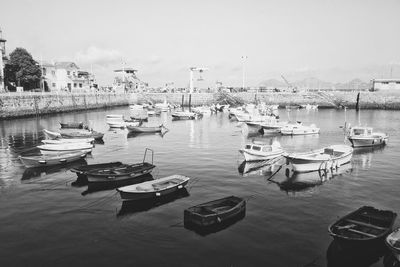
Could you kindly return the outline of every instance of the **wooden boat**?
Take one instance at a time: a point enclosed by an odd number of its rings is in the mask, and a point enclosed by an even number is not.
[[[89,183],[100,183],[121,182],[138,178],[146,174],[149,174],[156,167],[153,164],[153,158],[154,154],[153,150],[146,148],[143,159],[142,163],[130,164],[126,164],[119,166],[114,167],[98,168],[91,170],[85,172],[87,179]],[[147,151],[151,151],[152,155],[152,163],[145,162]]]
[[[351,129],[348,135],[348,138],[351,143],[353,147],[362,147],[379,146],[387,144],[388,140],[388,135],[384,133],[374,132],[372,127],[357,126],[349,128]]]
[[[81,131],[79,132],[65,132],[61,133],[61,137],[64,138],[93,138],[96,140],[100,140],[103,138],[104,134],[96,131],[87,131],[85,132]]]
[[[247,161],[259,161],[271,159],[280,156],[284,153],[284,150],[283,150],[278,142],[275,142],[271,145],[265,143],[259,142],[256,142],[252,143],[246,144],[244,148],[238,151],[245,157],[246,162]]]
[[[61,128],[65,128],[82,129],[88,129],[89,127],[85,124],[82,122],[70,122],[66,123],[64,122],[60,122],[60,124]]]
[[[156,180],[148,181],[141,183],[133,185],[117,188],[117,190],[120,194],[123,200],[133,200],[154,198],[167,195],[175,192],[185,187],[185,186],[191,178],[185,176],[179,175],[172,175],[170,176],[161,178]]]
[[[162,132],[162,129],[166,128],[161,124],[160,126],[129,126],[128,124],[127,128],[130,132],[143,133],[143,132],[150,133]]]
[[[172,118],[172,119],[177,120],[192,120],[198,117],[198,114],[194,112],[176,111],[175,112],[171,114]]]
[[[308,126],[304,125],[300,122],[296,122],[298,123],[289,123],[283,126],[280,130],[283,135],[304,135],[315,134],[319,134],[320,130],[321,129],[317,128],[315,124],[312,124]]]
[[[86,165],[82,165],[78,167],[71,169],[71,172],[73,172],[77,174],[78,178],[88,179],[86,174],[88,171],[109,169],[117,167],[128,166],[127,164],[123,164],[122,162],[110,162],[108,163],[92,164]]]
[[[386,245],[388,246],[393,255],[397,260],[398,261],[400,261],[400,228],[398,228],[389,234],[385,240]]]
[[[43,129],[43,132],[47,140],[48,139],[54,139],[61,138],[61,134],[59,132],[55,132],[47,130],[48,129]]]
[[[37,146],[38,150],[39,148],[42,154],[56,154],[72,152],[76,152],[80,151],[83,153],[88,153],[92,152],[93,144],[87,143],[65,143],[63,144],[48,144]]]
[[[95,139],[91,138],[73,139],[67,139],[61,138],[59,139],[45,139],[41,141],[42,143],[47,144],[57,144],[74,143],[93,143]]]
[[[65,153],[61,154],[48,156],[49,155],[33,156],[18,156],[21,161],[27,168],[34,167],[50,166],[69,163],[72,162],[82,159],[86,157],[86,153],[83,153],[80,151],[76,152],[70,153],[65,154]]]
[[[342,245],[345,247],[358,246],[366,246],[379,245],[391,231],[397,214],[388,210],[381,210],[368,206],[364,206],[341,218],[329,226],[328,230],[330,235]]]
[[[323,170],[337,168],[351,161],[353,149],[349,146],[345,145],[332,145],[318,150],[308,152],[298,153],[284,154],[288,164],[292,164],[293,171],[298,172],[305,172]]]
[[[246,202],[244,199],[234,196],[230,196],[223,198],[219,199],[198,205],[185,209],[184,214],[184,224],[195,225],[201,227],[206,227],[211,226],[222,223],[239,215],[245,211],[246,207]]]

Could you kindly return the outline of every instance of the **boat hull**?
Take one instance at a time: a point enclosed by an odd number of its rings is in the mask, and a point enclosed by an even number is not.
[[[400,261],[400,245],[395,246],[393,243],[398,243],[400,239],[400,228],[399,228],[395,230],[389,235],[387,237],[385,240],[385,243],[386,245],[392,253],[395,258],[399,261]]]
[[[38,167],[51,166],[64,164],[72,162],[77,161],[86,157],[86,153],[83,153],[79,152],[77,153],[72,153],[59,155],[51,157],[36,156],[26,157],[19,156],[21,157],[19,157],[21,161],[25,166],[29,168],[32,167]]]
[[[130,132],[143,133],[151,133],[162,132],[162,126],[158,127],[150,127],[132,126],[127,126],[127,128]]]
[[[379,137],[372,138],[374,137],[350,137],[348,138],[351,143],[353,147],[366,147],[377,146],[386,145],[388,141],[388,137],[379,136]]]
[[[281,150],[274,152],[262,155],[263,154],[254,154],[243,149],[238,151],[245,157],[245,161],[260,161],[272,159],[282,155],[284,152],[285,151]]]
[[[121,173],[117,171],[113,171],[113,167],[109,170],[102,172],[98,172],[99,169],[92,171],[87,171],[86,173],[87,179],[89,183],[114,183],[127,180],[135,179],[147,174],[151,173],[155,166],[151,164],[147,163],[142,163],[135,165],[131,172]]]

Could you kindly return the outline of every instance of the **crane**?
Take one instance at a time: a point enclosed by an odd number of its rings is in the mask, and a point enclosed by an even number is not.
[[[206,70],[208,70],[208,68],[202,67],[191,67],[189,68],[190,72],[190,93],[193,93],[194,86],[194,82],[193,75],[195,71],[198,71],[200,73],[200,77],[199,80],[202,80],[201,74]]]
[[[292,92],[297,92],[297,87],[292,85],[293,84],[289,83],[287,79],[282,75],[281,76],[282,78],[288,86],[288,88],[292,90]]]

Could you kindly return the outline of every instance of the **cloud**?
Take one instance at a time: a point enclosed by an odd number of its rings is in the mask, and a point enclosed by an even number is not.
[[[122,54],[118,50],[110,49],[105,49],[99,48],[95,46],[91,46],[86,50],[77,52],[75,56],[75,60],[79,63],[84,64],[90,64],[102,66],[108,66],[112,64],[122,62]]]

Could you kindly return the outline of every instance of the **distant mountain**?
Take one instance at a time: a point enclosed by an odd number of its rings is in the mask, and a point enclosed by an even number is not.
[[[319,79],[314,77],[309,77],[311,78],[306,78],[302,80],[292,82],[290,81],[292,85],[300,89],[329,89],[344,90],[342,89],[351,90],[365,90],[370,88],[370,82],[365,82],[359,79],[354,79],[348,82],[344,83],[333,83],[325,81]],[[260,87],[285,89],[289,87],[284,81],[280,81],[276,79],[269,79],[259,83]]]

